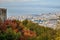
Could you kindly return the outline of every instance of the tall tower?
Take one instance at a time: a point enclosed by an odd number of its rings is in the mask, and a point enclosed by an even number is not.
[[[7,18],[7,9],[3,8],[0,8],[0,20],[2,20],[4,22]]]

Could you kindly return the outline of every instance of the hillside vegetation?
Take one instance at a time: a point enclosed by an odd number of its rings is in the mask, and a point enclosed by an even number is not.
[[[32,21],[25,20],[21,22],[22,21],[16,20],[7,20],[3,23],[4,22],[0,22],[0,40],[60,40],[60,34],[59,30],[55,30],[51,28],[46,27],[38,25],[37,23],[33,23]]]

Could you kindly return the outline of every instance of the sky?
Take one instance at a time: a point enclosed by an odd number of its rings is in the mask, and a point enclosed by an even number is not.
[[[7,10],[7,15],[10,16],[16,16],[23,15],[32,14],[36,14],[49,13],[60,12],[60,0],[0,0],[0,8],[6,8]]]

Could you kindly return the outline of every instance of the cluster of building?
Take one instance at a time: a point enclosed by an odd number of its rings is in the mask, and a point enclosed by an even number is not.
[[[38,15],[34,15],[22,16],[11,16],[7,19],[13,20],[14,19],[22,21],[26,19],[30,20],[35,23],[39,23],[37,24],[47,27],[55,28],[58,20],[59,20],[59,15],[57,14],[52,14],[48,13],[50,14],[44,14]]]
[[[53,28],[56,28],[57,21],[60,20],[60,13],[58,13],[50,14],[52,13],[38,15],[30,15],[26,16],[28,15],[20,16],[11,16],[7,18],[7,9],[3,8],[0,8],[0,22],[1,20],[4,21],[7,19],[12,20],[14,19],[22,21],[26,19],[27,19],[35,23],[37,23],[42,26]]]

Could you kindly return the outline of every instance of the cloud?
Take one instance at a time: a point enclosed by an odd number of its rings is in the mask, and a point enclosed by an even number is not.
[[[24,2],[33,1],[37,1],[35,0],[0,0],[0,3],[12,2]]]

